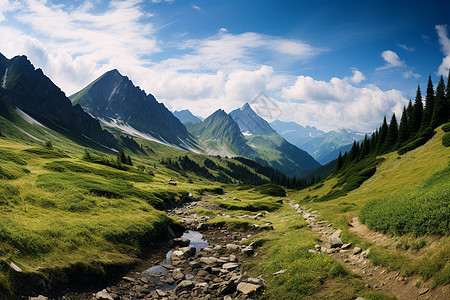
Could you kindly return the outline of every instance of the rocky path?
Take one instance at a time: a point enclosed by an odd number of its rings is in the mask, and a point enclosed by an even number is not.
[[[317,221],[318,213],[304,207],[300,207],[291,201],[289,204],[299,214],[304,218],[309,225],[310,229],[318,235],[322,241],[321,245],[317,244],[314,249],[308,251],[315,252],[327,253],[344,265],[350,270],[359,275],[363,278],[371,289],[395,296],[400,300],[421,299],[450,299],[450,295],[449,286],[441,286],[430,290],[431,282],[422,283],[420,287],[416,287],[416,282],[421,278],[418,276],[404,277],[400,276],[398,272],[388,270],[382,267],[374,265],[367,257],[370,252],[370,248],[364,251],[358,247],[354,247],[350,244],[343,244],[340,238],[341,230],[334,230],[331,223],[325,220]],[[385,241],[389,238],[382,234],[372,231],[358,221],[355,217],[352,223],[354,233],[367,240],[373,243],[377,243]]]
[[[208,228],[205,222],[210,218],[189,213],[190,209],[198,205],[205,205],[201,202],[192,202],[182,207],[169,211],[168,214],[178,218],[185,227],[190,230],[186,235],[192,237],[196,241],[185,238],[174,238],[172,248],[165,257],[160,257],[160,260],[147,263],[145,269],[131,272],[125,276],[116,284],[95,293],[86,293],[75,298],[65,297],[69,299],[161,299],[167,300],[178,299],[219,299],[223,300],[240,299],[249,299],[264,288],[265,283],[261,276],[254,278],[249,277],[246,273],[241,271],[241,265],[244,260],[255,253],[252,243],[248,246],[240,246],[239,244],[250,236],[250,232],[236,232],[220,227]]]

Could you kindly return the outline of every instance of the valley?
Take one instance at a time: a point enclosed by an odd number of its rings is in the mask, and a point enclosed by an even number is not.
[[[0,98],[0,299],[136,299],[444,299],[449,297],[450,270],[449,259],[450,127],[448,109],[449,96],[442,78],[435,91],[432,83],[425,99],[435,95],[423,109],[420,88],[415,103],[405,107],[399,124],[393,114],[389,125],[386,118],[375,132],[358,140],[360,133],[340,130],[352,145],[327,164],[322,165],[310,154],[291,143],[255,112],[248,103],[228,113],[220,108],[203,121],[184,111],[183,123],[151,94],[147,94],[116,70],[109,71],[69,98],[24,56],[7,59],[0,55],[0,73],[5,73]],[[307,127],[309,138],[322,138],[330,143],[316,143],[316,150],[323,146],[329,154],[343,146],[336,130],[326,133]]]

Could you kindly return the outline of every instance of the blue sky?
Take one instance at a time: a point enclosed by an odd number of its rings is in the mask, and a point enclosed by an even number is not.
[[[0,51],[8,57],[24,54],[69,95],[77,91],[109,69],[115,68],[172,110],[188,108],[194,113],[205,117],[220,107],[229,111],[251,101],[258,107],[258,95],[263,93],[272,99],[279,113],[272,117],[329,130],[344,127],[371,132],[380,122],[385,114],[399,113],[408,99],[414,97],[418,82],[425,89],[428,74],[436,83],[440,75],[447,76],[450,65],[450,43],[447,25],[450,21],[450,1],[319,1],[230,1],[220,0],[188,1],[182,0],[164,1],[82,1],[0,0]]]

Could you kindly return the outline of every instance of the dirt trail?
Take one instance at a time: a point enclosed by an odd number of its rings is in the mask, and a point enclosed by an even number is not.
[[[340,231],[334,230],[328,221],[316,221],[318,213],[314,211],[312,212],[306,208],[290,202],[290,206],[296,210],[306,221],[309,225],[310,229],[318,235],[322,241],[322,245],[316,245],[316,249],[310,251],[324,252],[329,254],[350,270],[363,278],[371,289],[385,293],[396,297],[400,300],[412,300],[410,299],[431,300],[450,299],[450,285],[440,286],[432,290],[430,287],[432,283],[431,281],[423,283],[418,287],[416,287],[416,282],[422,279],[418,276],[402,277],[395,271],[390,271],[380,266],[375,266],[367,257],[369,252],[347,244],[343,245],[331,237],[339,237]],[[388,241],[389,237],[377,232],[370,230],[355,218],[351,221],[353,227],[349,230],[362,238],[373,243],[384,243]]]

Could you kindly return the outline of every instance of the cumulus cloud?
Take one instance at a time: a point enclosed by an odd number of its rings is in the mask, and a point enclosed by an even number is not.
[[[356,69],[357,68],[352,68],[353,76],[350,78],[353,83],[360,83],[361,81],[366,80],[366,78],[363,73]]]
[[[400,59],[396,52],[389,50],[387,50],[382,52],[381,57],[385,60],[386,64],[383,66],[377,68],[377,70],[382,70],[391,68],[396,67],[405,67],[406,65],[406,63]]]
[[[441,64],[438,69],[438,75],[448,76],[448,74],[450,67],[450,41],[447,30],[447,25],[436,25],[435,29],[436,29],[441,46],[441,50],[445,56]]]
[[[376,86],[372,85],[367,85],[363,87],[358,87],[354,86],[349,78],[332,78],[329,82],[316,80],[308,76],[299,76],[293,85],[282,89],[282,97],[290,101],[289,105],[294,105],[297,109],[290,108],[285,111],[286,117],[295,120],[301,120],[300,122],[304,124],[314,125],[327,130],[339,127],[357,128],[361,130],[369,131],[375,128],[384,115],[394,112],[399,115],[403,106],[408,102],[399,90],[395,90],[383,91]]]

